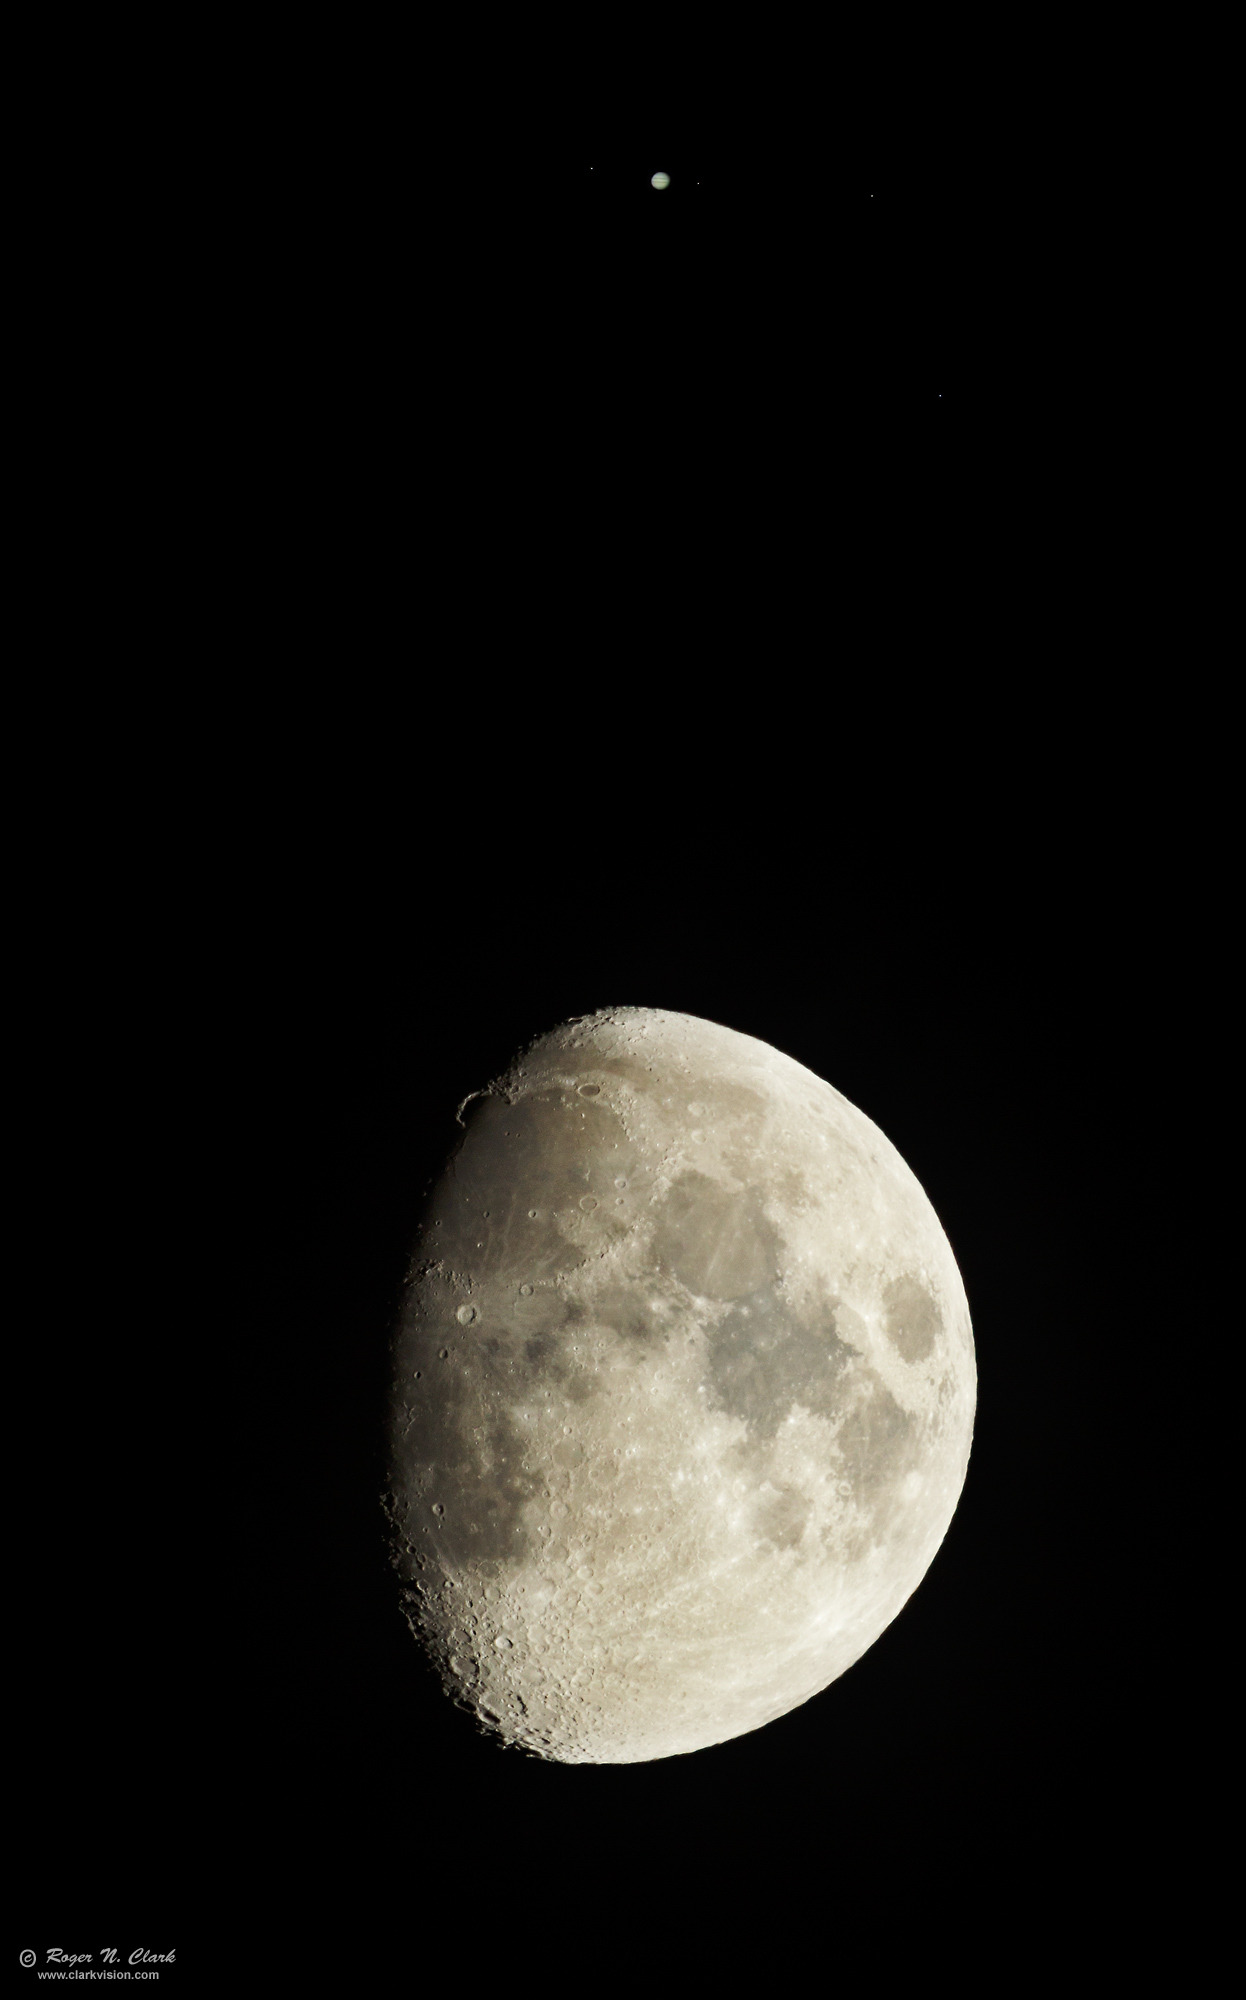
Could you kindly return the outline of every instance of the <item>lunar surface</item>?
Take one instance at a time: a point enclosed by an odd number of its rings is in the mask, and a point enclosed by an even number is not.
[[[394,1342],[387,1516],[408,1619],[454,1696],[503,1741],[561,1763],[631,1763],[689,1753],[756,1729],[812,1698],[862,1656],[913,1594],[945,1536],[966,1476],[977,1385],[968,1304],[949,1244],[921,1185],[879,1128],[827,1083],[765,1043],[704,1020],[657,1009],[620,1008],[569,1021],[533,1044],[504,1076],[460,1106],[458,1143],[426,1204]]]

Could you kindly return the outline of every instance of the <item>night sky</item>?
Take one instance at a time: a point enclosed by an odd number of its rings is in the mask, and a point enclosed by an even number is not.
[[[578,316],[592,349],[607,356],[623,350],[678,376],[683,393],[697,394],[699,377],[745,409],[781,393],[816,423],[826,396],[841,414],[882,414],[888,394],[896,417],[920,411],[924,400],[956,402],[979,288],[990,260],[982,196],[959,186],[951,168],[896,185],[894,177],[844,174],[836,164],[799,154],[746,165],[737,152],[730,158],[664,155],[660,164],[604,154],[513,196],[530,232],[524,246],[531,265]],[[671,178],[663,190],[650,185],[659,170]]]
[[[217,1991],[314,1985],[322,1964],[365,1993],[449,1953],[458,1985],[597,1987],[627,1958],[646,1987],[696,1980],[745,1933],[766,1945],[773,1980],[842,1983],[837,1938],[865,1939],[880,1984],[904,1933],[937,1981],[969,1971],[1010,1991],[1051,1906],[1092,1899],[1136,1782],[1121,1689],[1164,1644],[1124,1585],[1122,1554],[1143,1540],[1173,1602],[1178,1517],[1123,1477],[1118,1375],[1140,1317],[1167,1326],[1175,1307],[1119,1214],[1129,1170],[1172,1174],[1172,1156],[1134,1132],[1140,1014],[1198,953],[1132,716],[1096,710],[1087,658],[1111,660],[1117,616],[1086,611],[1101,545],[1035,475],[1037,426],[1019,451],[998,196],[967,149],[927,168],[810,146],[459,154],[437,182],[361,116],[346,148],[266,182],[233,165],[193,258],[193,368],[166,338],[165,448],[194,470],[198,514],[178,512],[159,478],[121,613],[115,563],[74,586],[98,619],[91,657],[158,661],[154,682],[100,673],[51,732],[28,847],[67,842],[27,972],[56,1044],[31,1070],[56,1173],[31,1346],[42,1375],[13,1420],[32,1463],[23,1492],[19,1832],[36,1943],[106,1937],[120,1907],[132,1942],[192,1939]],[[759,1733],[657,1767],[549,1767],[480,1739],[421,1667],[385,1560],[379,1503],[386,1351],[421,1191],[453,1138],[452,1108],[562,1017],[624,1003],[697,1013],[773,1044],[837,1087],[890,1137],[932,1198],[964,1277],[979,1351],[978,1429],[966,1489],[944,1545],[910,1605],[840,1683]],[[993,1959],[984,1913],[1016,1912],[1011,1956]]]

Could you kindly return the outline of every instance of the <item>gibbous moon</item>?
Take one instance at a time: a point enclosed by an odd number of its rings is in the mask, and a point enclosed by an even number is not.
[[[920,1183],[878,1128],[828,1084],[763,1041],[665,1009],[619,1008],[572,1020],[539,1039],[505,1075],[459,1108],[463,1134],[427,1202],[394,1342],[387,1509],[408,1618],[454,1696],[504,1742],[561,1763],[631,1763],[688,1753],[759,1728],[822,1691],[870,1648],[916,1589],[945,1536],[966,1476],[977,1390],[970,1315],[952,1250]]]

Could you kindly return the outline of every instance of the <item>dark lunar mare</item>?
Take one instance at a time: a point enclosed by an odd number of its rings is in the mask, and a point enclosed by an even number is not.
[[[717,1407],[745,1421],[754,1437],[771,1438],[796,1403],[826,1418],[836,1415],[839,1377],[853,1355],[837,1335],[833,1310],[825,1308],[796,1320],[772,1284],[739,1298],[711,1339],[707,1382]]]

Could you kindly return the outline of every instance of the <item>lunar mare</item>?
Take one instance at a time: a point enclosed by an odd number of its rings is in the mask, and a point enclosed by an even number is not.
[[[460,1107],[461,1137],[426,1206],[394,1342],[387,1515],[408,1618],[452,1693],[505,1742],[566,1763],[630,1763],[691,1752],[755,1729],[808,1701],[862,1656],[914,1592],[944,1538],[966,1477],[977,1385],[968,1304],[949,1243],[919,1182],[878,1127],[829,1085],[769,1045],[708,1021],[661,1010],[618,1008],[568,1022],[536,1042],[505,1075]]]

